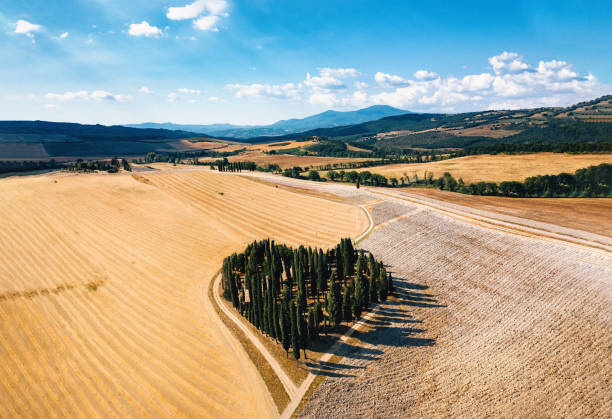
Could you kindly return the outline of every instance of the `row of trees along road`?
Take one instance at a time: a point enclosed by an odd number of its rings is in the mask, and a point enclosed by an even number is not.
[[[304,354],[319,337],[321,332],[327,333],[328,327],[336,327],[343,322],[350,322],[360,318],[362,313],[371,304],[385,300],[393,290],[393,283],[382,262],[375,259],[371,253],[357,252],[350,238],[341,240],[337,247],[327,250],[301,246],[296,249],[268,240],[256,241],[248,245],[243,253],[236,253],[224,259],[222,273],[223,294],[243,316],[263,333],[280,343],[288,356],[290,348],[295,359],[300,359],[300,349]]]

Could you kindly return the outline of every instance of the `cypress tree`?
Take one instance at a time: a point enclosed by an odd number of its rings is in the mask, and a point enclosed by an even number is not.
[[[306,352],[307,342],[308,344],[308,339],[305,320],[304,321],[303,311],[298,307],[296,310],[296,319],[297,333],[299,340],[299,346],[304,352],[304,357],[307,358]]]
[[[365,283],[365,279],[361,271],[358,270],[355,281],[355,290],[353,304],[353,313],[355,318],[359,319],[361,315],[363,308],[367,306],[366,290]]]
[[[387,278],[386,269],[383,267],[379,272],[378,294],[380,302],[381,301],[385,301],[387,299],[388,289],[388,285]]]
[[[352,318],[353,298],[354,288],[352,284],[348,285],[343,288],[342,301],[343,321],[350,322]]]
[[[299,343],[298,328],[297,323],[296,308],[295,303],[293,300],[290,307],[291,329],[291,339],[292,349],[293,355],[296,360],[300,358],[299,349],[300,351]]]
[[[316,337],[316,329],[315,318],[316,316],[315,311],[315,307],[311,307],[309,311],[308,310],[307,325],[307,334],[309,342],[312,342]]]
[[[369,303],[376,303],[378,300],[378,283],[377,279],[379,279],[373,275],[372,275],[369,280]]]
[[[344,283],[344,279],[345,277],[344,273],[343,258],[343,253],[340,245],[338,245],[336,249],[336,279],[342,283]]]
[[[388,290],[389,294],[392,294],[394,290],[393,281],[391,273],[389,273],[388,276]]]
[[[290,294],[287,286],[285,286],[283,290],[283,296],[281,304],[281,314],[280,318],[281,322],[281,335],[282,345],[286,352],[288,358],[288,351],[291,345],[291,330],[290,307]]]
[[[331,288],[328,294],[327,309],[329,320],[336,326],[341,322],[343,314],[342,308],[342,304],[341,287],[339,281],[333,280],[332,279]]]

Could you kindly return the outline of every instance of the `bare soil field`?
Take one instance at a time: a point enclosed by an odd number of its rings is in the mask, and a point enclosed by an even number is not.
[[[612,259],[610,255],[487,229],[402,202],[390,200],[373,206],[373,216],[379,227],[360,245],[388,263],[397,287],[396,299],[383,304],[376,318],[369,320],[369,329],[356,336],[362,346],[349,345],[340,354],[345,358],[330,370],[327,378],[315,391],[301,413],[301,417],[541,417],[606,417],[612,409],[612,398],[609,391],[612,351]]]
[[[268,237],[294,245],[330,246],[346,235],[355,235],[367,227],[367,219],[360,208],[274,188],[239,176],[204,171],[159,171],[125,175],[46,175],[0,180],[0,369],[0,417],[106,417],[110,416],[269,417],[279,414],[261,378],[247,355],[219,320],[206,295],[209,283],[221,264],[222,258],[253,240]]]
[[[430,188],[402,188],[403,191],[473,208],[495,212],[558,225],[612,237],[612,199],[600,198],[511,198],[488,196],[475,196],[456,193]]]
[[[513,181],[521,181],[530,176],[550,174],[556,174],[564,172],[572,173],[578,169],[603,163],[612,163],[612,154],[573,154],[551,153],[535,153],[533,154],[507,155],[503,154],[495,155],[483,155],[469,156],[436,162],[416,164],[399,164],[357,169],[357,171],[367,170],[373,173],[378,173],[386,176],[399,178],[406,175],[413,179],[415,171],[421,180],[425,171],[433,173],[434,178],[438,178],[445,172],[449,172],[457,179],[461,178],[467,183],[473,183],[481,181],[490,182]]]

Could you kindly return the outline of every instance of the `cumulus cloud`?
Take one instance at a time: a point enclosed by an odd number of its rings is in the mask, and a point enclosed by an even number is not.
[[[215,102],[219,101],[219,98],[214,96],[209,96],[207,100],[211,102]]]
[[[150,94],[152,93],[150,89],[147,87],[144,86],[142,87],[138,90],[140,93],[146,94]]]
[[[305,85],[315,89],[322,90],[342,89],[346,87],[343,82],[339,79],[328,75],[312,76],[307,72],[306,79],[304,82]]]
[[[37,24],[33,24],[27,21],[23,20],[18,20],[15,25],[15,29],[14,33],[19,34],[24,34],[28,36],[33,36],[31,32],[37,32],[42,30],[42,26]]]
[[[288,83],[275,85],[271,84],[262,84],[257,83],[248,85],[240,84],[229,84],[225,86],[228,89],[236,91],[235,96],[239,98],[266,97],[281,99],[288,99],[297,98],[302,87],[301,84]]]
[[[193,22],[195,27],[200,30],[207,31],[211,31],[218,32],[218,28],[216,26],[219,20],[219,17],[215,15],[210,15],[206,16],[202,16]]]
[[[228,4],[226,0],[197,0],[192,3],[181,7],[169,7],[166,14],[167,18],[173,20],[179,20],[192,19],[194,27],[199,30],[206,31],[211,31],[218,32],[217,25],[221,16],[228,16],[226,11]]]
[[[184,88],[180,88],[176,90],[179,91],[177,92],[189,94],[200,95],[201,93],[201,91],[197,89],[190,89]]]
[[[66,32],[62,33],[59,37],[60,39],[64,39],[68,38],[69,34],[69,32]]]
[[[196,0],[195,2],[181,7],[169,7],[166,15],[168,19],[175,20],[194,19],[206,11],[213,15],[221,15],[228,7],[227,1],[223,0]]]
[[[426,70],[419,70],[414,73],[414,78],[418,80],[431,80],[439,77],[437,73],[428,71]]]
[[[485,72],[458,77],[444,76],[425,70],[416,71],[411,79],[382,72],[375,73],[374,78],[377,84],[373,87],[357,80],[348,87],[342,79],[359,75],[355,69],[344,69],[318,68],[319,74],[312,76],[309,72],[302,83],[272,84],[228,85],[229,89],[234,89],[238,98],[261,96],[273,97],[281,99],[298,99],[303,98],[313,105],[320,106],[362,107],[377,104],[385,104],[415,111],[457,112],[480,109],[519,108],[541,106],[558,106],[567,105],[610,93],[611,88],[599,82],[592,74],[582,75],[567,62],[557,60],[541,61],[535,66],[528,64],[518,53],[506,52],[487,59],[492,68]]]
[[[443,78],[437,75],[414,73],[415,80],[405,80],[398,76],[393,76],[379,72],[375,76],[376,81],[387,87],[398,86],[395,90],[381,92],[370,97],[369,102],[390,105],[418,110],[443,110],[452,111],[474,109],[522,108],[522,107],[569,104],[604,94],[608,91],[593,75],[582,76],[565,61],[540,61],[537,67],[530,66],[518,53],[504,52],[488,59],[493,71],[479,74],[467,75],[461,78],[451,77]]]
[[[396,75],[392,75],[380,72],[377,72],[374,77],[375,81],[381,85],[388,87],[397,87],[406,86],[410,84],[409,80],[407,80],[401,77]]]
[[[318,69],[321,76],[326,77],[344,78],[357,77],[362,74],[353,68],[330,68],[324,67],[326,68],[320,68]]]
[[[151,25],[148,22],[144,21],[136,24],[130,24],[129,27],[128,33],[133,36],[142,36],[155,38],[159,38],[163,35],[163,31],[159,28]]]
[[[516,53],[503,52],[502,54],[495,56],[489,58],[488,60],[496,74],[511,73],[515,73],[523,71],[529,69],[529,65],[523,61],[523,57]]]
[[[168,94],[167,98],[168,102],[170,102],[172,103],[179,99],[179,95],[177,93],[173,92],[172,92]]]
[[[81,91],[58,93],[46,93],[45,98],[64,102],[78,100],[104,100],[120,102],[124,102],[132,100],[131,96],[120,94],[113,94],[103,90],[97,90],[90,92],[86,90],[79,90]]]

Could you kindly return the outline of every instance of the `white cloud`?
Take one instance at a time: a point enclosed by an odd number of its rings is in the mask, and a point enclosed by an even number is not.
[[[178,7],[169,7],[166,15],[168,19],[174,20],[178,20],[191,19],[195,18],[203,12],[206,6],[206,2],[203,0],[198,0],[186,6]]]
[[[288,99],[297,98],[302,87],[302,84],[297,84],[289,83],[277,85],[267,84],[260,84],[257,83],[248,85],[238,84],[230,84],[226,85],[226,88],[232,90],[236,90],[235,96],[238,98],[261,97],[268,97],[280,99]]]
[[[23,20],[18,20],[15,25],[15,29],[14,33],[19,34],[24,34],[29,36],[33,36],[31,32],[37,32],[42,30],[42,26],[41,25],[33,24],[27,21]]]
[[[102,90],[97,90],[90,93],[90,98],[94,100],[105,100],[123,102],[127,101],[132,100],[132,97],[120,94],[116,95]]]
[[[320,68],[318,69],[321,76],[325,77],[344,78],[357,77],[362,74],[353,68],[330,68],[324,67],[326,68]]]
[[[62,33],[59,37],[60,39],[64,39],[68,38],[69,34],[69,32],[66,32]]]
[[[179,97],[178,93],[172,92],[168,94],[167,98],[168,102],[174,103]]]
[[[496,74],[510,73],[514,73],[523,71],[529,69],[529,65],[524,62],[522,57],[515,53],[503,52],[502,54],[495,56],[489,58],[488,60]]]
[[[163,33],[161,29],[155,26],[151,26],[148,22],[144,21],[136,24],[130,24],[129,27],[128,33],[133,36],[142,36],[156,38],[162,37]]]
[[[147,87],[144,86],[142,87],[138,90],[140,93],[146,94],[150,94],[152,93],[150,89]]]
[[[610,91],[610,87],[602,85],[593,75],[582,76],[566,62],[554,60],[546,62],[541,61],[535,69],[516,53],[505,52],[488,59],[493,71],[479,74],[466,75],[462,78],[450,77],[443,78],[436,75],[436,78],[425,77],[418,79],[419,73],[415,73],[415,80],[406,80],[398,76],[393,76],[380,72],[375,75],[375,80],[384,87],[397,87],[391,91],[384,91],[370,97],[369,102],[374,103],[387,104],[419,111],[444,111],[451,112],[465,110],[511,108],[538,106],[566,105],[605,94]]]
[[[214,96],[211,96],[206,99],[211,102],[215,102],[219,101],[219,98]]]
[[[304,82],[305,85],[318,90],[323,90],[328,91],[332,89],[342,89],[346,87],[343,82],[339,79],[328,75],[312,76],[308,72],[306,78]]]
[[[381,85],[389,87],[397,87],[408,86],[410,83],[410,81],[396,75],[392,75],[380,72],[377,72],[374,77],[375,81]]]
[[[53,104],[43,104],[44,108],[49,109],[53,109],[57,107],[57,105]]]
[[[303,99],[316,106],[362,107],[374,104],[386,104],[405,109],[423,112],[456,112],[487,109],[512,108],[535,106],[556,106],[567,105],[610,93],[612,87],[602,84],[592,74],[582,75],[564,60],[540,61],[536,67],[532,66],[516,53],[506,52],[487,59],[491,65],[490,71],[458,77],[449,76],[445,77],[425,70],[416,71],[412,79],[377,71],[374,77],[377,84],[370,87],[365,83],[356,80],[348,86],[343,82],[342,77],[354,77],[357,73],[351,69],[341,69],[319,68],[319,75],[313,76],[308,72],[304,83],[228,85],[227,87],[236,91],[236,97],[272,97],[282,99]]]
[[[224,13],[228,6],[228,5],[227,1],[223,0],[207,0],[206,3],[206,8],[211,14],[218,15],[225,15]]]
[[[47,93],[45,96],[46,98],[55,100],[64,101],[70,101],[78,99],[83,99],[85,100],[89,98],[89,92],[85,90],[74,92],[67,92],[58,94],[56,93]]]
[[[228,5],[227,1],[223,0],[197,0],[192,3],[181,7],[169,7],[166,15],[168,19],[177,20],[194,19],[206,11],[213,15],[220,15],[227,9]]]
[[[195,89],[180,88],[176,90],[179,91],[177,92],[189,94],[200,95],[202,91]]]
[[[428,71],[426,70],[419,70],[414,73],[414,77],[418,80],[431,80],[439,77],[437,73]]]
[[[468,75],[464,77],[461,81],[462,86],[465,90],[470,91],[475,91],[484,90],[490,87],[495,77],[488,73],[483,73],[476,75]]]
[[[338,101],[335,94],[329,93],[315,93],[310,96],[309,101],[310,104],[324,106],[329,108],[335,105]]]
[[[48,99],[66,102],[66,101],[83,100],[105,100],[123,102],[132,100],[131,96],[119,94],[114,94],[101,90],[96,90],[92,92],[85,90],[80,90],[82,91],[58,93],[47,93],[44,97]]]
[[[211,31],[218,32],[218,28],[216,26],[219,20],[219,17],[215,15],[210,15],[206,16],[202,16],[193,22],[195,27],[200,30],[207,31]]]
[[[369,102],[369,96],[364,92],[360,91],[356,91],[351,95],[343,99],[341,103],[345,106],[360,107],[366,106]]]

